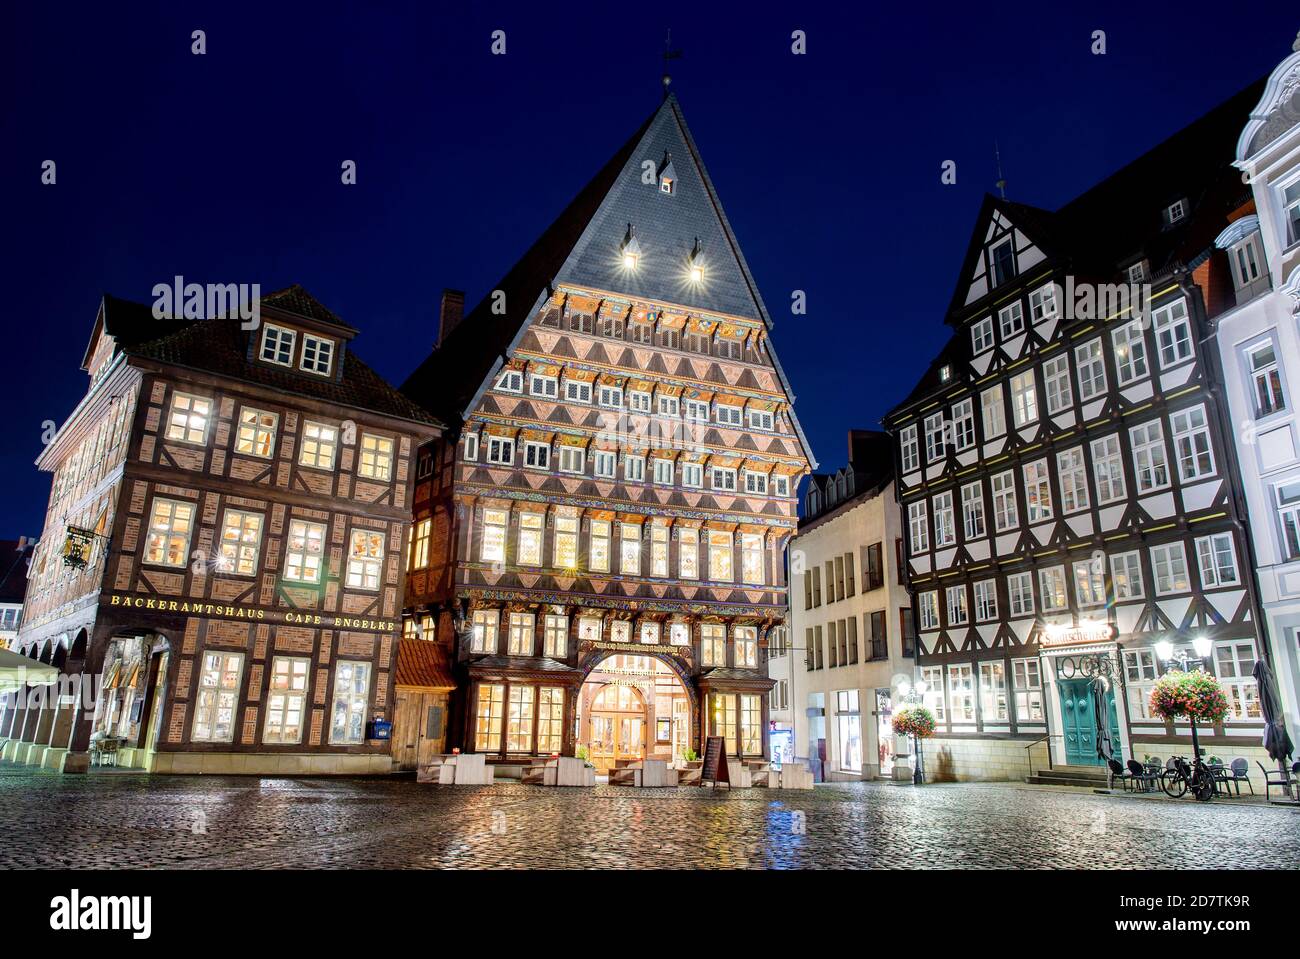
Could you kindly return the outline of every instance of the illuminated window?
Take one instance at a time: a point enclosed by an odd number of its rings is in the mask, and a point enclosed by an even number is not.
[[[725,628],[722,624],[712,623],[705,623],[700,626],[701,642],[701,666],[726,666],[726,657]]]
[[[431,520],[425,519],[414,524],[411,528],[411,540],[408,558],[408,569],[423,569],[428,567],[431,532]]]
[[[669,573],[669,528],[660,524],[653,524],[650,529],[651,570],[650,575],[658,577],[667,577]]]
[[[309,673],[311,662],[310,658],[276,656],[272,661],[264,730],[262,739],[263,743],[294,744],[301,742]]]
[[[167,439],[199,445],[205,444],[208,424],[211,413],[211,399],[177,392],[173,394],[165,434]]]
[[[692,527],[681,527],[678,531],[678,540],[679,578],[695,579],[699,578],[699,529]]]
[[[538,687],[537,753],[542,754],[558,753],[561,749],[563,736],[564,712],[564,689],[560,687]]]
[[[620,572],[625,575],[639,575],[640,569],[641,527],[637,524],[625,523],[620,525]]]
[[[499,752],[501,745],[501,730],[504,717],[505,684],[497,684],[479,683],[477,687],[475,725],[475,751],[480,752]]]
[[[295,520],[290,523],[286,555],[286,562],[284,574],[286,579],[299,582],[318,583],[320,578],[325,531],[325,525]]]
[[[737,626],[734,631],[735,641],[735,665],[739,667],[757,668],[758,662],[757,628],[752,626]]]
[[[708,535],[709,555],[709,578],[714,581],[730,582],[733,578],[733,547],[732,534],[728,532],[711,531]]]
[[[576,516],[557,514],[554,518],[553,566],[560,569],[575,569],[578,562],[578,527],[579,521]]]
[[[271,459],[274,453],[278,414],[242,406],[240,413],[236,444],[237,453]]]
[[[346,576],[347,587],[378,590],[380,584],[385,546],[385,537],[383,533],[366,530],[352,530]]]
[[[480,562],[505,562],[505,547],[507,514],[504,510],[494,509],[483,509],[483,528],[482,541],[480,549]]]
[[[762,755],[762,697],[751,694],[741,694],[739,698],[740,702],[740,740],[741,752],[745,755]]]
[[[745,533],[741,537],[741,547],[742,581],[747,584],[760,585],[764,584],[764,561],[763,540],[761,535]]]
[[[498,646],[499,611],[494,609],[480,609],[473,612],[471,623],[471,653],[496,653]]]
[[[145,563],[183,568],[187,564],[190,540],[193,529],[195,507],[192,503],[158,498],[154,501],[145,548]]]
[[[223,571],[248,576],[254,575],[257,570],[263,519],[263,514],[240,510],[225,510],[220,547]]]
[[[338,436],[337,429],[328,425],[307,421],[304,426],[299,459],[300,465],[331,471],[334,467]]]
[[[537,566],[542,565],[542,545],[544,518],[542,513],[522,512],[518,514],[519,536],[517,552],[517,561],[520,565]]]
[[[363,433],[358,471],[360,476],[387,482],[391,479],[394,443],[392,438]]]
[[[737,730],[736,697],[732,694],[712,693],[710,697],[710,710],[712,722],[712,735],[724,738],[725,752],[734,756],[737,746]]]
[[[198,681],[198,691],[194,705],[194,716],[191,739],[196,742],[232,742],[244,657],[241,653],[210,652],[204,655]]]
[[[261,347],[261,359],[279,365],[292,366],[295,339],[296,335],[294,331],[268,324],[264,326]]]
[[[606,520],[590,520],[589,567],[594,572],[609,572],[611,559],[611,523]]]
[[[516,612],[510,614],[508,628],[508,640],[507,651],[509,655],[518,656],[533,656],[535,647],[534,633],[535,625],[535,619],[533,614]]]
[[[547,614],[544,623],[544,643],[543,654],[548,657],[559,659],[567,658],[567,646],[568,620],[567,616],[555,614]]]

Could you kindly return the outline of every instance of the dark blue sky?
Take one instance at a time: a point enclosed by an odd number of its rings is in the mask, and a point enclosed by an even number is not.
[[[197,282],[261,282],[264,292],[298,281],[362,332],[356,352],[398,383],[433,343],[441,288],[460,287],[476,302],[658,103],[664,27],[685,56],[672,65],[677,95],[776,323],[774,341],[798,396],[797,410],[823,468],[843,463],[847,428],[869,426],[909,390],[946,334],[942,319],[982,194],[994,187],[993,139],[999,139],[1011,199],[1054,208],[1260,76],[1287,55],[1300,20],[1290,4],[1241,16],[1221,1],[1168,6],[1094,3],[1078,15],[1043,4],[968,5],[965,11],[781,4],[722,8],[638,3],[445,5],[436,3],[9,4],[0,38],[0,208],[3,212],[4,345],[10,395],[0,453],[0,536],[40,533],[50,478],[34,470],[43,420],[63,421],[85,390],[80,364],[101,291],[148,302],[152,286],[178,274]],[[1092,30],[1107,30],[1108,55],[1089,54]],[[809,314],[790,316],[790,293],[806,290]],[[41,162],[57,161],[58,186],[40,185]],[[340,185],[340,163],[358,163],[358,186]],[[940,185],[940,163],[957,161],[958,185]],[[490,55],[492,30],[506,30],[507,55]],[[807,32],[808,55],[791,55],[790,33]],[[207,55],[192,56],[190,33],[207,31]]]

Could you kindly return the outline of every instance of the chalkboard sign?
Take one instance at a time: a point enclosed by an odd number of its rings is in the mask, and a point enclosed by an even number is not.
[[[722,737],[706,737],[706,747],[701,776],[701,783],[708,781],[715,784],[726,783],[730,789],[729,770],[723,754],[724,748],[724,741]]]

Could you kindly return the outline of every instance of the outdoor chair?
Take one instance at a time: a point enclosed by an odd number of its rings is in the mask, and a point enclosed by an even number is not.
[[[1239,757],[1233,759],[1229,766],[1229,773],[1224,780],[1235,785],[1236,793],[1240,796],[1240,783],[1245,782],[1250,789],[1252,795],[1254,795],[1253,785],[1248,774],[1248,761],[1244,758]]]
[[[1284,795],[1287,795],[1289,788],[1295,781],[1289,773],[1277,769],[1269,770],[1259,760],[1255,761],[1264,775],[1266,788],[1266,799],[1271,800],[1271,788],[1276,787],[1281,789]]]
[[[1150,791],[1154,789],[1159,780],[1159,774],[1151,769],[1151,767],[1144,766],[1131,758],[1127,764],[1129,772],[1122,779],[1128,789],[1130,785],[1133,790]]]

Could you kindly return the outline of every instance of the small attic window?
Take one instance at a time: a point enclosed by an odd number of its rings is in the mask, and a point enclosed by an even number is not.
[[[1171,225],[1180,221],[1186,217],[1187,213],[1187,204],[1185,198],[1181,198],[1166,208],[1165,213],[1165,222]]]
[[[952,377],[952,368],[950,364],[946,364],[940,368],[939,373],[940,383],[948,383]]]
[[[1143,259],[1129,265],[1126,269],[1126,273],[1127,279],[1130,284],[1137,284],[1147,280],[1147,261]]]
[[[993,275],[994,286],[1001,286],[1013,279],[1016,275],[1016,259],[1012,240],[1009,238],[993,248],[990,253],[990,263]]]
[[[675,183],[671,178],[665,177],[661,177],[659,187],[661,193],[668,194],[673,194]]]

